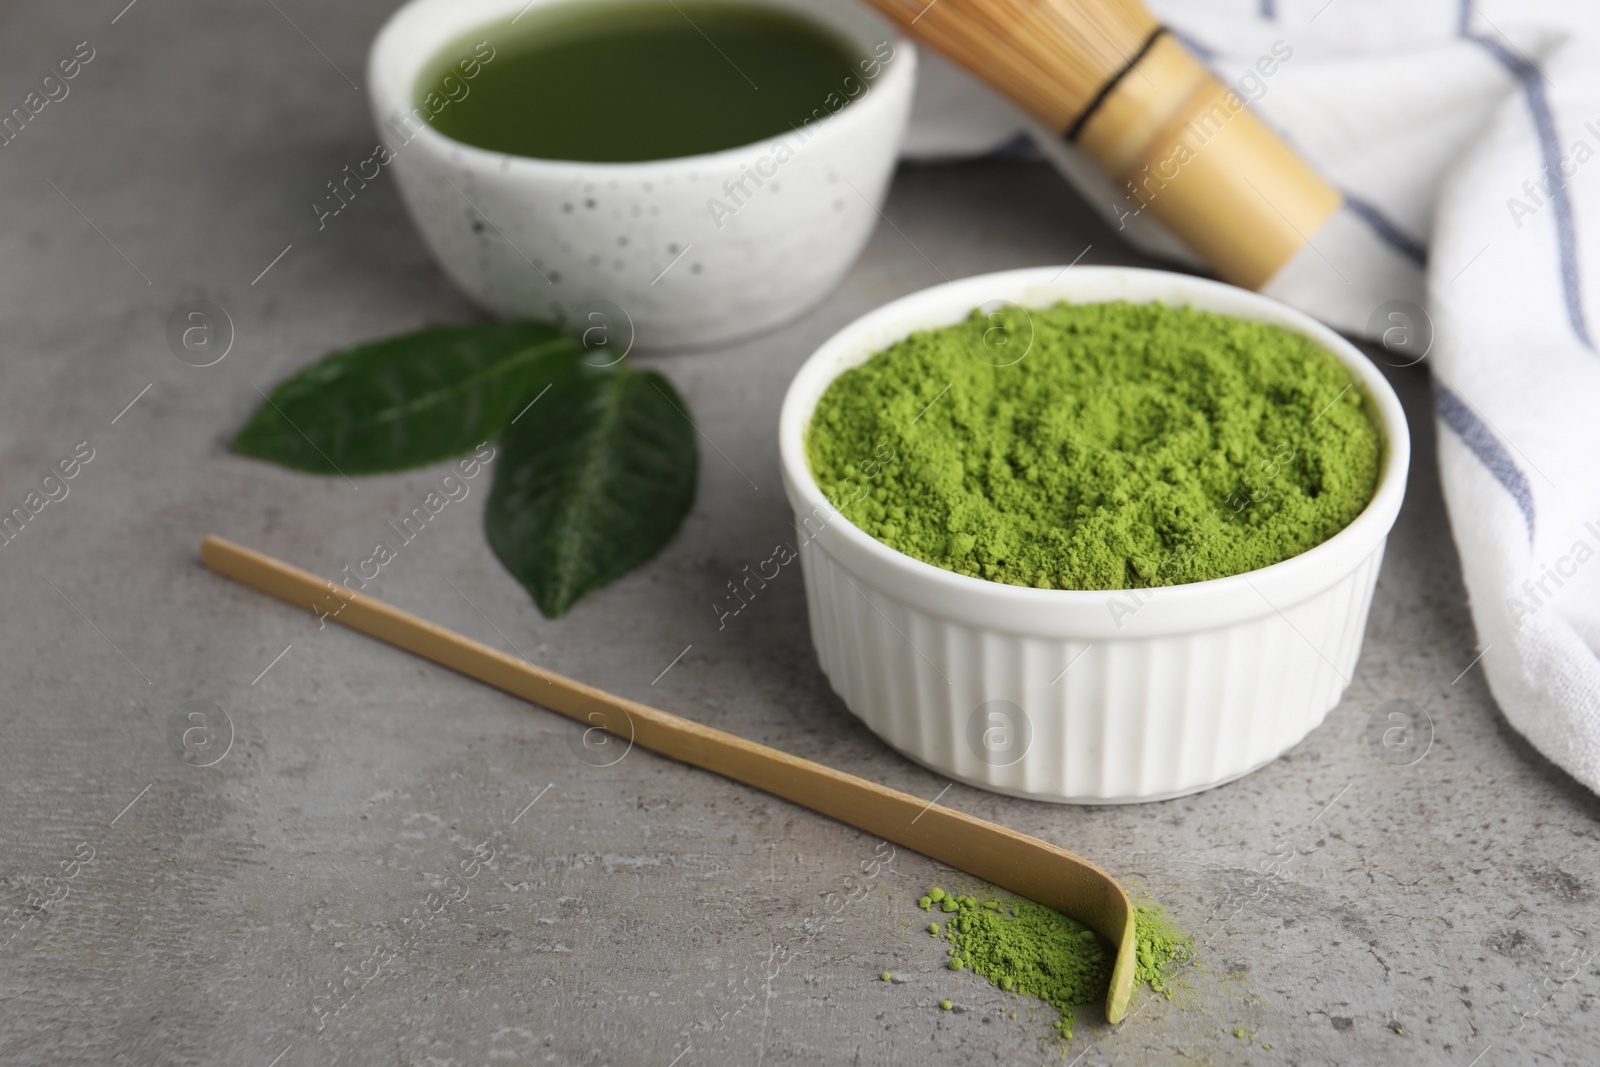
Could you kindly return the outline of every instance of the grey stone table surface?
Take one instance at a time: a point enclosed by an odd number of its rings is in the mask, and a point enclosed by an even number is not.
[[[0,898],[0,1063],[301,1064],[1126,1063],[1592,1063],[1600,1031],[1596,994],[1597,803],[1508,730],[1485,688],[1436,475],[1426,368],[1392,370],[1415,431],[1417,464],[1381,575],[1358,672],[1341,705],[1292,753],[1239,782],[1182,800],[1112,809],[1049,806],[957,787],[889,751],[833,697],[810,651],[800,576],[787,571],[722,630],[711,605],[730,579],[791,535],[775,459],[774,420],[787,381],[814,345],[865,310],[949,276],[1058,261],[1135,262],[1047,170],[1000,162],[902,171],[873,242],[835,294],[787,328],[733,348],[650,357],[688,398],[707,438],[698,503],[662,556],[550,622],[496,563],[480,530],[486,477],[385,570],[373,593],[570,675],[1078,850],[1172,911],[1202,946],[1169,999],[1145,993],[1116,1029],[1086,1009],[1068,1046],[1051,1034],[1052,1013],[942,968],[913,900],[949,872],[903,849],[884,859],[876,840],[744,787],[637,750],[603,768],[583,759],[577,725],[216,578],[197,564],[198,539],[215,531],[327,575],[357,561],[438,483],[443,470],[345,481],[308,478],[232,456],[224,443],[271,384],[325,350],[474,312],[428,261],[390,184],[375,182],[320,232],[309,203],[372,139],[358,71],[387,3],[114,1],[65,5],[35,0],[0,7],[0,106],[20,105],[37,79],[86,40],[95,57],[0,153],[0,510],[9,511],[82,444],[93,459],[0,553]],[[169,312],[196,297],[225,307],[237,337],[223,362],[199,369],[175,359],[165,337]],[[189,700],[215,700],[232,718],[232,749],[213,767],[186,766],[168,745],[168,719]],[[1372,743],[1374,711],[1399,698],[1426,710],[1427,755],[1407,766],[1384,761]],[[867,863],[865,896],[838,896]]]

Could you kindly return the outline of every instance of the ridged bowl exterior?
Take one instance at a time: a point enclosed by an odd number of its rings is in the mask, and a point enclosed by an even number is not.
[[[1382,376],[1357,350],[1314,321],[1255,294],[1189,276],[1115,268],[1046,268],[966,279],[907,297],[851,325],[822,347],[797,376],[784,405],[780,434],[786,490],[795,512],[812,639],[823,670],[846,705],[885,741],[911,758],[962,782],[1013,795],[1078,804],[1161,800],[1223,784],[1273,760],[1304,738],[1338,702],[1355,669],[1386,539],[1403,495],[1409,451],[1405,418]],[[1038,307],[1059,300],[1154,299],[1270,321],[1306,332],[1349,365],[1384,425],[1386,454],[1377,494],[1361,516],[1337,536],[1298,557],[1246,575],[1132,593],[1020,589],[955,574],[905,556],[862,533],[825,502],[803,463],[803,432],[816,401],[833,377],[913,330],[949,324],[992,298]]]
[[[1338,702],[1355,665],[1382,551],[1378,550],[1334,586],[1300,604],[1229,625],[1177,635],[1094,643],[1001,632],[911,607],[849,572],[812,542],[801,549],[813,643],[823,670],[846,705],[885,741],[911,758],[966,783],[1004,793],[1047,800],[1108,803],[1160,799],[1220,785],[1270,761],[1304,738]],[[1012,701],[1029,716],[1032,737],[1025,755],[1004,765],[983,761],[968,742],[967,721],[974,709],[995,699]]]

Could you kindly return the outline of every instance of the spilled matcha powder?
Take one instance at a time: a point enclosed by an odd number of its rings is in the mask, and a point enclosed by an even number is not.
[[[1035,997],[1051,1004],[1061,1013],[1056,1028],[1063,1038],[1071,1038],[1075,1008],[1105,1001],[1114,961],[1114,951],[1086,926],[1044,905],[1023,898],[978,900],[975,896],[953,894],[934,886],[917,903],[924,910],[948,916],[942,928],[936,923],[928,925],[929,934],[947,940],[950,971],[971,970],[1003,991]],[[1173,970],[1193,955],[1193,944],[1157,907],[1135,907],[1136,980],[1164,993]]]
[[[1304,552],[1339,532],[1363,510],[1375,490],[1383,449],[1381,436],[1347,367],[1312,341],[1286,329],[1181,307],[1120,302],[981,313],[951,327],[914,334],[835,379],[816,406],[805,444],[809,466],[823,492],[861,529],[897,550],[947,570],[1008,584],[1043,588],[1112,590],[1196,582],[1261,568]]]

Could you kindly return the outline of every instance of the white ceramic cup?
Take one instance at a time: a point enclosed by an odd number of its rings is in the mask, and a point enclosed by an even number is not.
[[[684,346],[722,342],[771,328],[799,314],[831,290],[859,253],[875,225],[909,114],[915,79],[916,52],[879,16],[854,0],[737,0],[789,10],[825,23],[859,52],[858,77],[818,103],[811,120],[781,137],[711,154],[635,163],[594,163],[542,160],[484,150],[445,137],[426,122],[417,84],[446,48],[459,47],[466,62],[453,93],[471,94],[471,60],[478,29],[491,50],[513,17],[535,18],[540,8],[605,0],[411,0],[384,25],[371,47],[367,74],[374,119],[411,217],[440,268],[471,298],[499,316],[547,319],[611,331],[610,345]],[[455,106],[442,95],[431,106]]]
[[[1338,701],[1354,670],[1386,540],[1403,498],[1409,459],[1409,433],[1399,402],[1377,368],[1338,334],[1298,311],[1249,291],[1183,274],[1125,268],[1045,267],[974,277],[924,290],[884,306],[841,330],[807,360],[787,391],[778,426],[782,475],[794,512],[813,640],[822,668],[845,704],[884,740],[913,759],[964,783],[1018,796],[1076,803],[1116,803],[1169,798],[1224,784],[1276,758],[1305,737]],[[1255,571],[1198,583],[1119,593],[1021,588],[957,574],[902,554],[859,530],[829,504],[808,471],[803,437],[816,403],[835,377],[916,330],[952,325],[993,300],[1041,308],[1059,302],[1160,301],[1279,325],[1307,336],[1347,365],[1381,428],[1385,448],[1376,495],[1350,526],[1300,556]]]

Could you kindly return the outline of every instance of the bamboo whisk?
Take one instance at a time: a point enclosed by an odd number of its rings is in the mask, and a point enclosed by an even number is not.
[[[1120,186],[1131,212],[1149,211],[1226,280],[1252,289],[1261,286],[1314,234],[1342,203],[1340,195],[1246,108],[1243,100],[1214,77],[1136,0],[870,0],[911,34],[987,81],[1089,155]]]

